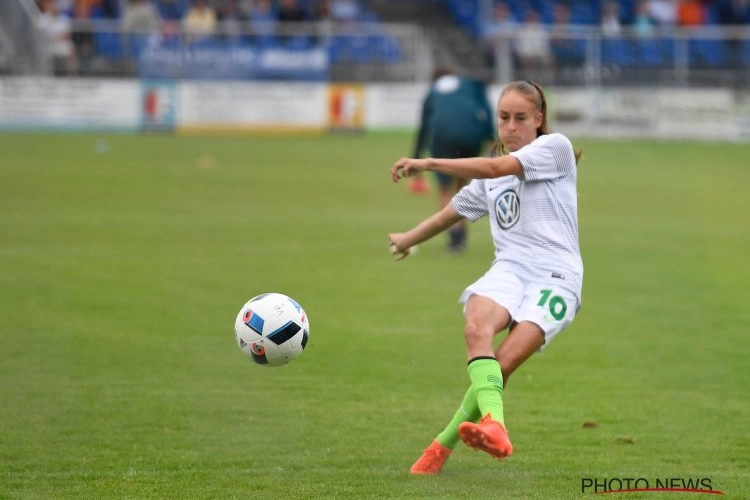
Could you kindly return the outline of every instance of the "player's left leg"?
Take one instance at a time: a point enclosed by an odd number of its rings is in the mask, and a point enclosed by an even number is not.
[[[505,329],[510,322],[511,316],[507,309],[486,296],[478,295],[469,287],[462,298],[465,303],[466,331],[467,351],[472,361],[469,371],[472,384],[466,392],[462,402],[449,423],[413,465],[409,472],[413,474],[433,474],[438,473],[461,437],[459,433],[460,426],[466,422],[476,422],[482,414],[473,377],[477,377],[479,386],[485,394],[480,398],[485,406],[485,412],[489,411],[487,405],[500,404],[494,412],[502,418],[502,403],[501,399],[502,387],[498,393],[496,383],[501,376],[499,367],[493,356],[492,340],[495,332]],[[497,279],[506,286],[500,290],[491,291],[482,280],[474,285],[479,293],[494,293],[501,302],[508,295],[513,296],[515,289],[511,279]],[[489,365],[491,383],[487,388],[481,377],[476,370],[484,371],[483,365]],[[481,352],[488,356],[473,356]],[[479,443],[477,449],[483,449]]]
[[[501,343],[495,351],[495,356],[502,368],[503,377],[506,383],[511,374],[533,354],[539,350],[544,345],[545,339],[544,331],[540,327],[534,323],[529,321],[522,321],[511,325],[509,334]]]

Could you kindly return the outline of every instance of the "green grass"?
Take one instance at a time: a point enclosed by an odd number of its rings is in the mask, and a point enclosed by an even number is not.
[[[586,155],[580,169],[580,226],[586,270],[582,311],[574,324],[515,374],[506,391],[506,415],[517,453],[503,464],[460,446],[439,477],[409,477],[408,467],[451,416],[467,385],[458,294],[490,265],[492,250],[485,219],[471,227],[468,254],[456,257],[443,252],[443,237],[424,244],[418,256],[396,263],[387,254],[386,233],[406,229],[436,208],[436,196],[416,197],[389,181],[389,164],[411,149],[411,134],[383,133],[358,136],[190,137],[0,134],[0,499],[500,499],[580,499],[582,478],[640,478],[706,478],[728,498],[750,498],[750,393],[748,389],[750,246],[749,145],[578,140]],[[285,292],[303,303],[312,322],[306,353],[289,366],[269,369],[252,364],[234,344],[232,325],[239,307],[250,297],[267,290]],[[619,498],[692,498],[705,495],[655,492],[613,495]]]

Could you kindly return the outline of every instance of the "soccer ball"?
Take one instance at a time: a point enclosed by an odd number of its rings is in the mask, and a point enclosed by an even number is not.
[[[307,344],[310,328],[308,317],[301,305],[293,299],[281,293],[267,293],[252,298],[242,306],[235,320],[235,337],[238,347],[256,363],[266,366],[276,366],[289,363],[301,354]]]

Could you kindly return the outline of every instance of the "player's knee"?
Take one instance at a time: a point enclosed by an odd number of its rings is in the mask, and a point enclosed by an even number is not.
[[[482,346],[486,344],[491,344],[493,335],[493,332],[485,326],[480,323],[473,321],[467,321],[464,332],[466,343],[469,348]]]

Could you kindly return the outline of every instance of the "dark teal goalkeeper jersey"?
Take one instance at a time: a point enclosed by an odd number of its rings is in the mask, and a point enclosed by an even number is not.
[[[454,158],[479,156],[484,143],[493,140],[495,127],[492,110],[486,96],[485,86],[481,82],[452,75],[446,75],[436,79],[423,103],[420,127],[415,148],[414,157],[421,157],[424,150],[428,147],[430,156],[438,158]]]

